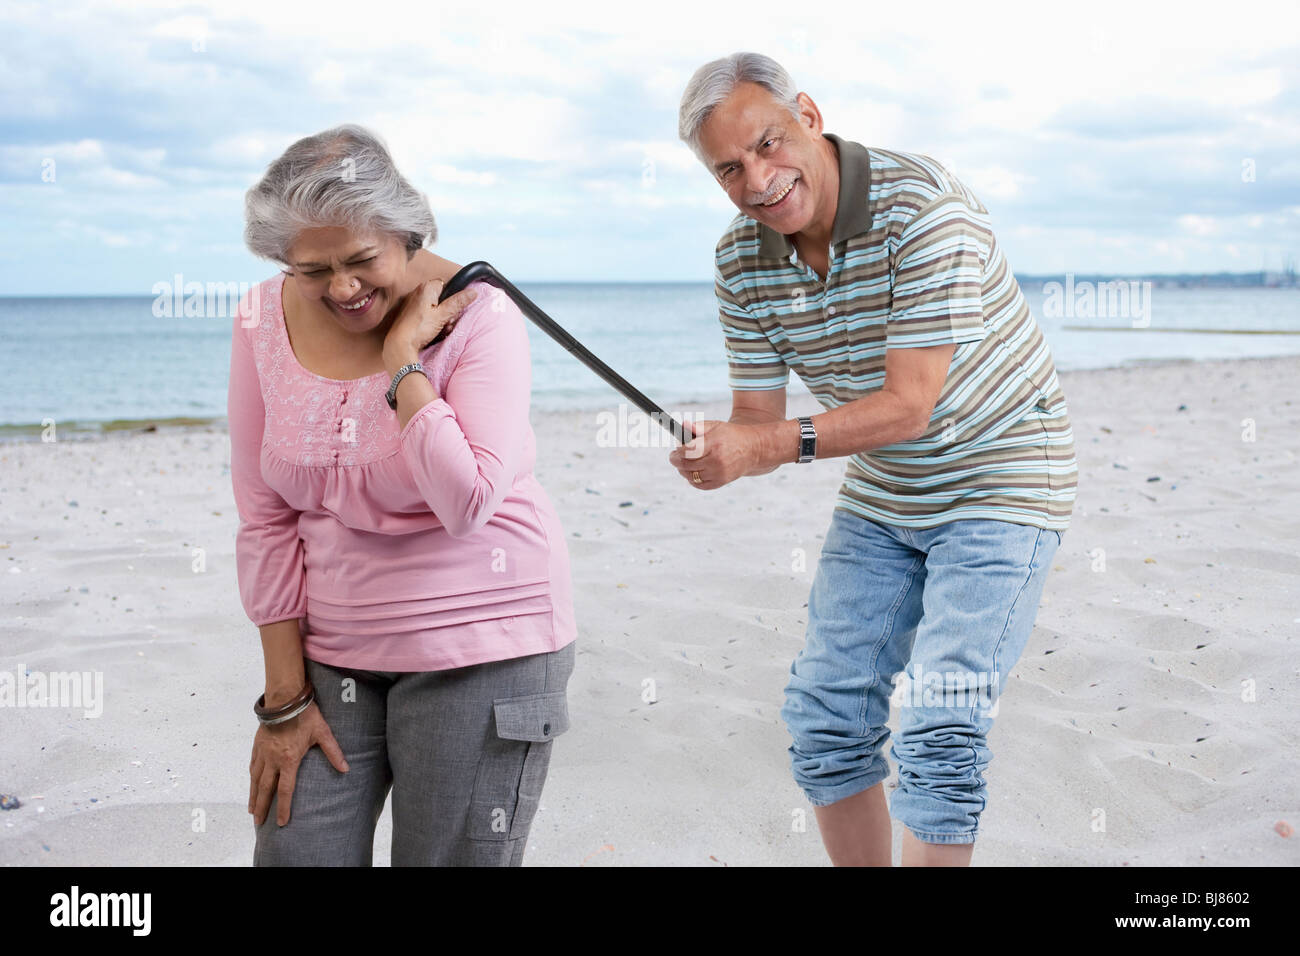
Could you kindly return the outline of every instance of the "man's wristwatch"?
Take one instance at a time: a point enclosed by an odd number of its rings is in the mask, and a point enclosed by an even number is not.
[[[797,419],[800,425],[800,443],[798,463],[807,463],[815,460],[816,450],[816,433],[810,416],[804,416]]]
[[[388,403],[393,410],[397,410],[396,392],[399,384],[403,377],[412,372],[421,372],[427,375],[423,366],[419,363],[412,363],[404,366],[397,371],[386,394],[386,398]]]

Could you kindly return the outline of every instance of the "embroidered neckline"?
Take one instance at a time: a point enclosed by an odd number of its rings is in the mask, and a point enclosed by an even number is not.
[[[276,300],[275,305],[277,329],[282,336],[292,365],[301,373],[323,382],[335,385],[359,385],[389,374],[386,370],[381,370],[370,375],[352,379],[338,379],[327,377],[311,371],[301,364],[294,352],[287,328],[287,323],[283,306],[283,286],[288,277],[282,271],[279,284],[276,288]]]
[[[270,277],[259,287],[266,290],[260,297],[260,318],[250,329],[265,413],[263,451],[293,466],[357,466],[390,458],[401,450],[401,432],[397,417],[383,400],[388,381],[388,372],[351,380],[330,379],[307,370],[295,358],[283,320],[281,293],[285,274],[278,284]],[[475,301],[464,313],[445,338],[421,351],[418,358],[438,393],[445,396],[447,384],[476,323],[487,319]]]

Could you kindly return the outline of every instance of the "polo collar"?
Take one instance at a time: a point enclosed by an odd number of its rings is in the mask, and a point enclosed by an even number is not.
[[[868,150],[857,142],[845,140],[834,134],[823,133],[838,148],[839,188],[831,239],[832,245],[868,230],[871,224],[867,198],[870,181],[870,162]],[[788,237],[763,223],[758,223],[760,236],[759,256],[788,259],[796,249]]]

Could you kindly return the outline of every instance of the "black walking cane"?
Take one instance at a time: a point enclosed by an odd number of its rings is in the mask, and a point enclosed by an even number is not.
[[[440,301],[444,301],[476,280],[486,281],[505,292],[528,318],[596,374],[672,434],[677,441],[684,444],[694,438],[694,432],[674,419],[657,404],[633,386],[586,348],[505,278],[491,265],[484,261],[475,261],[461,268],[444,286]]]

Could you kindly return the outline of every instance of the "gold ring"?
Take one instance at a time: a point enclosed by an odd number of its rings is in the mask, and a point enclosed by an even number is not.
[[[692,471],[692,479],[694,483],[699,484],[703,483],[703,480],[700,475],[700,471]]]

